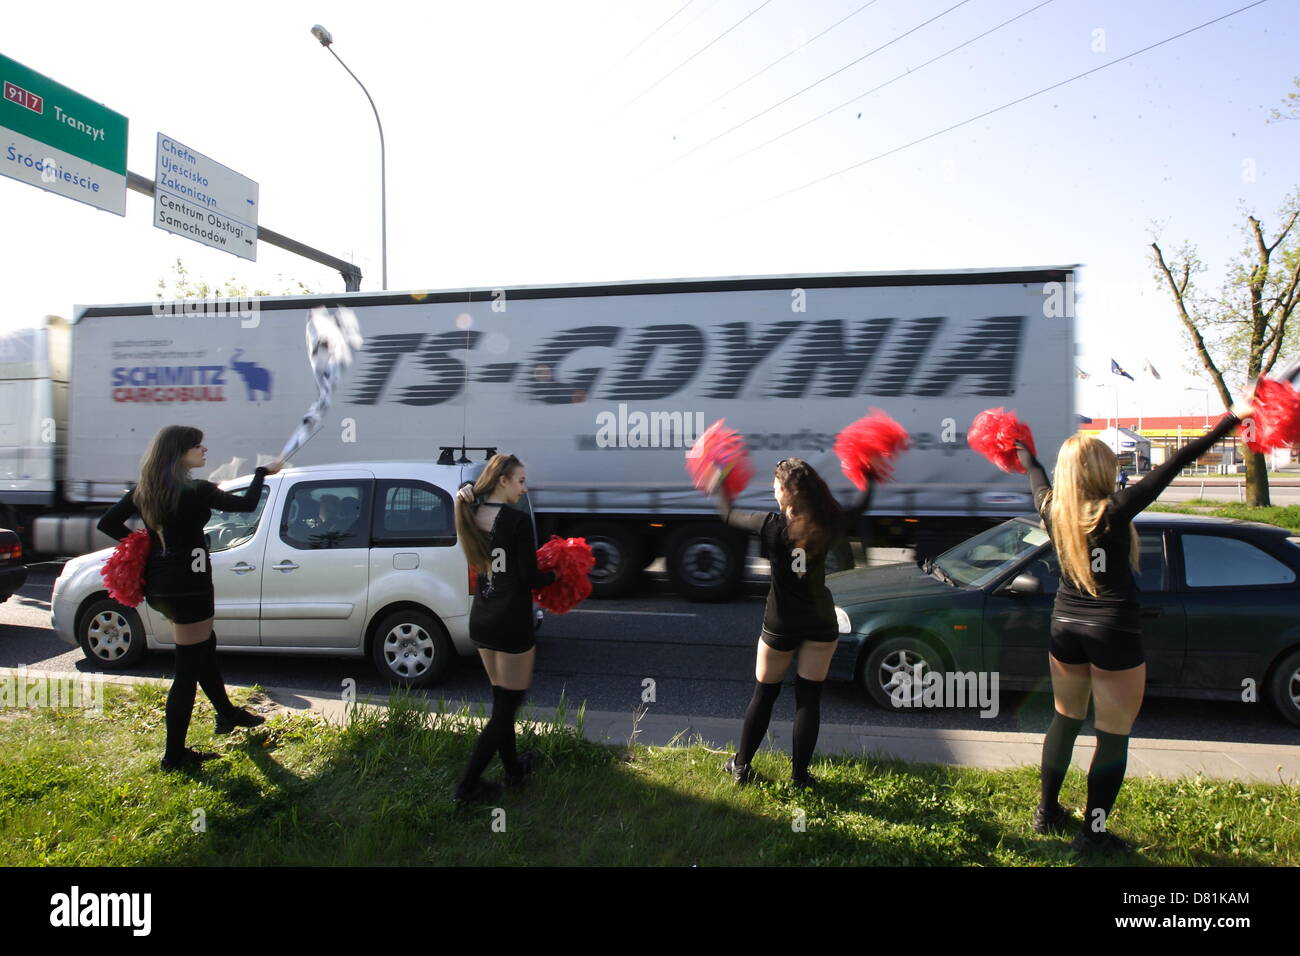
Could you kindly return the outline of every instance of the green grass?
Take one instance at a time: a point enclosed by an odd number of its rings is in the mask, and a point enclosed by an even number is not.
[[[524,791],[504,795],[498,806],[456,810],[448,798],[477,733],[468,712],[431,711],[420,696],[395,695],[387,709],[355,709],[347,725],[327,725],[311,714],[279,714],[255,730],[213,739],[207,702],[196,707],[189,743],[223,753],[192,775],[164,774],[156,766],[163,739],[164,687],[108,685],[102,716],[49,709],[0,711],[0,865],[353,865],[357,864],[632,865],[1073,865],[1066,838],[1036,836],[1027,825],[1039,789],[1035,768],[989,771],[864,758],[822,758],[812,766],[823,786],[811,797],[788,787],[789,757],[763,749],[754,764],[763,782],[739,789],[719,769],[726,756],[701,745],[621,748],[588,742],[558,714],[536,731],[520,729],[520,746],[541,753],[540,770]],[[1114,830],[1145,848],[1134,862],[1163,865],[1300,865],[1300,787],[1191,779],[1173,782],[1137,777],[1126,782],[1112,817]],[[1061,800],[1078,809],[1085,796],[1085,777],[1072,769]]]
[[[1189,501],[1172,504],[1156,504],[1149,506],[1147,510],[1155,511],[1198,514],[1255,521],[1273,524],[1300,533],[1300,505],[1257,507],[1208,499],[1194,499]]]

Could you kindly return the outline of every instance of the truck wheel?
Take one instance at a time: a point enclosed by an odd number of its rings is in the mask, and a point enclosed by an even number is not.
[[[1280,715],[1294,724],[1300,726],[1300,651],[1296,651],[1284,658],[1274,672],[1269,685],[1271,701]]]
[[[573,526],[567,536],[584,538],[592,549],[596,563],[589,575],[593,589],[592,596],[598,598],[616,597],[628,590],[639,576],[642,568],[642,549],[639,535],[613,522],[586,522]]]
[[[381,676],[392,683],[409,688],[427,687],[440,679],[449,664],[454,652],[450,639],[441,623],[428,613],[414,608],[397,610],[383,618],[375,628],[371,647],[373,663]]]
[[[887,710],[902,711],[918,707],[922,688],[918,680],[918,665],[924,669],[920,673],[934,673],[941,677],[944,672],[943,660],[933,647],[919,638],[908,636],[898,636],[879,641],[867,653],[859,671],[859,683],[877,705]],[[896,705],[895,696],[906,703]]]
[[[135,610],[105,597],[92,602],[83,612],[77,626],[77,640],[87,659],[107,670],[116,670],[129,668],[137,664],[146,653],[146,639],[142,621]]]
[[[670,533],[665,544],[665,560],[668,576],[675,590],[684,597],[697,601],[719,601],[731,597],[743,583],[748,539],[738,537],[715,525],[698,523],[682,525]]]

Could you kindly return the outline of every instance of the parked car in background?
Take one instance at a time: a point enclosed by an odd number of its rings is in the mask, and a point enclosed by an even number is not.
[[[215,589],[215,628],[221,650],[234,652],[369,657],[381,675],[394,683],[414,687],[430,685],[441,676],[455,654],[472,655],[467,623],[474,583],[456,535],[453,504],[456,488],[480,474],[485,462],[447,465],[410,461],[318,465],[288,469],[266,479],[260,507],[250,514],[215,512],[207,527]],[[172,648],[172,626],[145,602],[135,609],[110,599],[99,573],[112,548],[69,560],[54,585],[51,607],[52,628],[63,640],[80,646],[88,659],[109,670],[134,666],[148,649]],[[236,493],[248,486],[251,476],[221,484]],[[518,506],[530,512],[525,495]]]
[[[846,619],[829,677],[857,680],[876,703],[891,708],[899,695],[918,694],[917,667],[930,672],[997,672],[1001,688],[1034,689],[1047,687],[1050,615],[1061,572],[1048,536],[1036,518],[1014,518],[979,534],[925,563],[856,569],[827,576],[827,583]],[[1138,582],[1149,695],[1269,701],[1285,719],[1300,726],[1300,537],[1282,528],[1256,522],[1167,513],[1143,513],[1134,522],[1141,543]]]
[[[27,569],[23,562],[23,551],[19,536],[13,531],[0,528],[0,603],[6,601],[23,586],[27,577]]]

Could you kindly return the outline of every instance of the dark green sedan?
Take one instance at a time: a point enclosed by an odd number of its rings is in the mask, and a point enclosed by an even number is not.
[[[1050,616],[1060,574],[1055,551],[1036,517],[1011,519],[977,535],[928,562],[849,570],[827,576],[827,583],[835,599],[842,634],[828,678],[857,681],[880,706],[890,708],[924,705],[923,692],[945,679],[949,689],[996,676],[997,689],[1047,689]],[[1268,702],[1286,719],[1300,726],[1300,535],[1263,523],[1168,513],[1144,513],[1135,520],[1141,547],[1138,582],[1149,695]]]

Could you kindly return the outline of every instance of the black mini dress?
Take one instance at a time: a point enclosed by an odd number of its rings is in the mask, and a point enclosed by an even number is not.
[[[241,496],[225,492],[209,481],[198,480],[182,489],[175,516],[163,523],[161,538],[153,528],[147,528],[151,546],[144,573],[144,595],[149,605],[174,624],[196,623],[215,617],[214,590],[208,542],[203,530],[210,519],[212,510],[246,513],[257,510],[267,471],[259,466],[250,485]],[[129,491],[99,520],[98,529],[119,542],[131,533],[125,521],[139,513],[133,499],[133,491]]]
[[[535,646],[532,591],[553,583],[556,578],[555,572],[538,570],[536,559],[537,544],[529,516],[516,508],[484,502],[487,507],[496,507],[498,511],[489,538],[488,548],[489,562],[493,562],[493,555],[504,559],[503,568],[489,575],[481,572],[478,576],[478,589],[471,607],[469,629],[471,640],[477,647],[509,653],[523,653]]]

